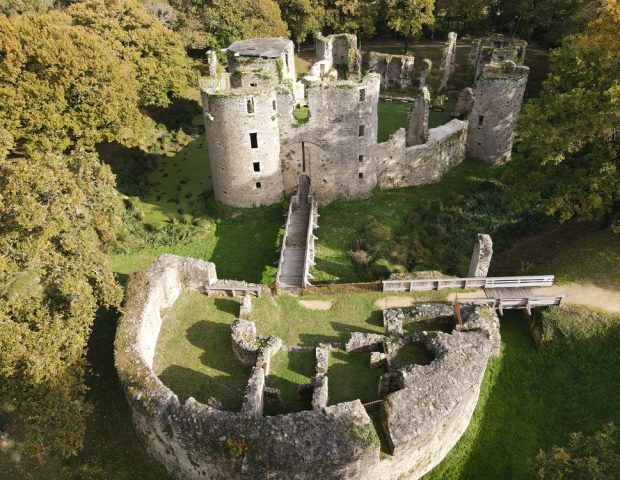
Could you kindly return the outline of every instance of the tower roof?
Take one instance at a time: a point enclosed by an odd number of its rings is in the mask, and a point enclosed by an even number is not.
[[[232,43],[226,50],[239,56],[277,58],[288,49],[291,40],[281,37],[275,37],[271,38],[260,38],[241,40]]]

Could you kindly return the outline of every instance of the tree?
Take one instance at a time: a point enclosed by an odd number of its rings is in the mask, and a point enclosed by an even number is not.
[[[590,21],[596,17],[601,2],[597,0],[549,0],[542,2],[533,2],[529,0],[500,0],[489,4],[488,14],[496,31],[503,31],[526,39],[535,38],[552,45],[559,45],[564,36],[578,33]]]
[[[305,41],[308,35],[321,30],[324,23],[325,8],[320,0],[280,0],[279,2],[283,19],[285,20],[292,35],[292,39],[298,46]]]
[[[600,17],[589,23],[583,34],[566,38],[562,47],[552,53],[550,63],[551,73],[543,88],[540,98],[530,100],[524,109],[519,122],[516,158],[506,173],[506,181],[511,184],[513,203],[516,208],[534,205],[549,215],[555,215],[562,222],[572,218],[583,220],[607,220],[616,229],[620,230],[620,176],[619,172],[620,148],[620,107],[620,9],[617,0],[609,0]]]
[[[54,5],[54,0],[4,0],[0,5],[0,13],[8,16],[13,15],[17,15],[29,12],[44,13],[51,9]]]
[[[356,33],[360,35],[371,36],[375,34],[377,21],[380,11],[381,3],[375,0],[328,0],[325,2],[326,22],[335,32],[342,33]]]
[[[214,49],[226,47],[235,40],[256,37],[288,36],[289,32],[286,24],[282,19],[280,9],[275,0],[206,0],[171,0],[171,5],[181,14],[178,23],[178,30],[190,48],[195,50]]]
[[[134,129],[139,128],[142,121],[138,107],[137,86],[132,76],[132,69],[113,55],[108,47],[98,36],[79,26],[72,25],[69,17],[63,13],[53,12],[44,15],[28,14],[7,18],[0,15],[0,51],[4,60],[0,63],[0,123],[12,139],[12,150],[27,154],[37,151],[54,151],[61,152],[74,145],[89,148],[98,142],[115,140],[128,145],[134,142]]]
[[[459,37],[464,33],[472,33],[481,34],[486,33],[489,23],[489,7],[493,1],[490,0],[436,0],[434,16],[441,29],[446,32],[453,31],[457,33]]]
[[[121,292],[109,267],[105,247],[114,237],[120,225],[121,209],[118,195],[114,188],[114,178],[108,167],[100,163],[96,155],[77,150],[68,155],[52,153],[34,154],[28,157],[0,156],[0,296],[0,412],[21,420],[25,426],[25,451],[37,457],[58,456],[62,457],[74,454],[80,449],[85,426],[84,418],[91,409],[84,397],[85,346],[98,305],[119,305]]]
[[[139,88],[140,103],[144,106],[169,106],[172,97],[182,96],[188,88],[192,76],[191,61],[187,56],[181,38],[146,12],[142,4],[135,0],[82,0],[71,5],[67,10],[73,24],[84,27],[100,36],[115,54],[134,69]]]
[[[585,437],[581,432],[569,434],[569,447],[553,447],[550,452],[539,451],[534,466],[534,472],[539,480],[561,480],[578,479],[611,480],[616,478],[620,468],[620,456],[617,452],[615,435],[617,431],[613,423],[609,423],[593,435]]]
[[[387,26],[404,37],[404,41],[405,55],[408,50],[408,42],[409,38],[415,38],[419,36],[424,26],[432,26],[434,23],[433,8],[434,10],[434,0],[386,0],[387,9],[386,14]]]

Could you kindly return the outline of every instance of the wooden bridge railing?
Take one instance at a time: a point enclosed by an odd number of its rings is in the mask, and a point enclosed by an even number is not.
[[[454,278],[442,279],[402,280],[384,280],[382,283],[383,287],[383,291],[419,291],[449,289],[482,288],[504,288],[527,287],[542,287],[551,286],[554,281],[554,275],[544,275],[540,276],[489,277]]]
[[[547,306],[560,305],[564,299],[564,295],[560,295],[558,296],[542,296],[520,297],[481,298],[463,298],[459,300],[461,304],[470,304],[486,306],[496,309],[503,315],[503,309],[525,309],[531,315],[531,308],[543,307]]]

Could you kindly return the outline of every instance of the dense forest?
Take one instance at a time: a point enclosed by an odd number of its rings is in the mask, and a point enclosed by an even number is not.
[[[157,114],[196,87],[206,49],[223,48],[236,39],[273,36],[290,36],[298,47],[312,41],[313,32],[351,32],[366,40],[380,36],[409,42],[444,38],[450,30],[471,38],[495,32],[517,36],[551,49],[550,74],[538,97],[528,99],[521,116],[514,160],[497,182],[514,212],[535,211],[559,223],[573,219],[599,222],[603,228],[620,232],[620,6],[617,1],[557,0],[538,2],[523,0],[186,0],[0,0],[0,432],[11,432],[11,444],[0,444],[0,464],[24,457],[41,465],[73,457],[81,451],[85,429],[92,407],[86,396],[87,348],[97,310],[121,308],[123,291],[110,266],[109,254],[131,210],[119,193],[112,169],[99,158],[99,146],[111,144],[150,153],[161,138]]]

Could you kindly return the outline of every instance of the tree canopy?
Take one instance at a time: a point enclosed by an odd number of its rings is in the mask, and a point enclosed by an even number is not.
[[[539,98],[530,100],[523,110],[519,124],[520,141],[517,145],[518,156],[506,176],[512,184],[515,204],[536,204],[549,215],[556,215],[561,222],[573,218],[586,220],[607,218],[619,230],[620,186],[619,164],[620,160],[620,57],[620,7],[616,0],[609,0],[600,18],[589,23],[583,34],[566,38],[562,46],[551,54],[551,73]]]
[[[74,25],[82,26],[101,37],[107,46],[113,50],[118,58],[135,70],[135,77],[138,83],[140,104],[144,106],[168,106],[171,98],[183,95],[188,87],[191,77],[191,62],[187,56],[181,39],[156,19],[147,13],[142,4],[135,0],[82,0],[71,5],[66,11]]]
[[[26,449],[39,456],[50,455],[64,456],[74,454],[80,447],[85,426],[83,418],[90,410],[83,396],[85,389],[83,382],[85,348],[97,305],[119,305],[121,292],[109,268],[104,248],[119,228],[120,206],[113,175],[106,165],[102,165],[94,154],[76,151],[69,155],[36,153],[27,158],[4,158],[0,160],[0,310],[0,396],[1,412],[13,414],[26,423]]]
[[[387,25],[397,33],[402,35],[405,39],[405,50],[407,50],[407,40],[411,38],[416,38],[421,34],[423,27],[434,25],[434,17],[433,13],[434,5],[434,0],[386,0],[387,7],[386,12]]]
[[[0,65],[0,122],[13,138],[14,147],[18,152],[29,153],[36,151],[63,151],[72,145],[91,147],[97,142],[117,140],[123,143],[131,143],[132,127],[140,124],[141,115],[138,109],[137,87],[130,68],[109,52],[104,40],[83,27],[72,25],[70,17],[62,13],[53,12],[44,15],[28,14],[8,18],[0,16],[0,50],[3,54],[3,61]]]

